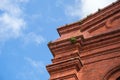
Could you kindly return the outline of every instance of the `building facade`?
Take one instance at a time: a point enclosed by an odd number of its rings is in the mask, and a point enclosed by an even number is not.
[[[115,2],[101,10],[100,9],[95,13],[90,15],[84,19],[80,21],[70,24],[63,26],[57,29],[60,36],[61,37],[54,41],[49,43],[48,46],[50,50],[54,57],[52,60],[52,64],[46,66],[48,71],[50,75],[50,80],[120,80],[120,0],[119,0]]]

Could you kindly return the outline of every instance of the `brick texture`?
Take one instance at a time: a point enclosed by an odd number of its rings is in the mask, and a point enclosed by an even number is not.
[[[58,39],[48,44],[48,46],[51,52],[54,57],[52,60],[52,64],[46,66],[47,69],[50,75],[50,80],[117,80],[118,77],[120,77],[120,0],[119,0],[115,2],[101,10],[98,11],[92,15],[90,15],[86,18],[80,21],[70,24],[63,26],[57,29],[60,36]],[[70,40],[74,37],[75,38],[74,43]]]

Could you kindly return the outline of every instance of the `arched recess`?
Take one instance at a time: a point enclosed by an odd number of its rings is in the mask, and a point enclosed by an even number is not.
[[[108,28],[119,27],[120,23],[120,13],[119,13],[115,15],[109,19],[108,20],[106,23],[106,27]]]
[[[103,79],[104,80],[118,80],[118,79],[120,76],[120,65],[116,67],[107,72]]]
[[[119,77],[115,80],[120,80],[120,75]]]

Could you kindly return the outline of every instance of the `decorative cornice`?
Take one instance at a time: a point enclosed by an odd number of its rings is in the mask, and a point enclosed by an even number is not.
[[[83,65],[85,65],[98,62],[107,60],[116,58],[120,58],[120,53],[119,55],[120,51],[120,47],[112,49],[111,49],[104,51],[96,53],[92,53],[91,55],[82,56],[81,59]]]
[[[70,38],[66,39],[62,41],[56,42],[54,42],[48,45],[48,46],[54,57],[55,57],[56,52],[59,53],[63,53],[65,49],[66,50],[70,50],[72,48],[80,46],[80,42],[78,41],[82,41],[80,40],[84,37],[80,36],[76,36],[76,43],[72,44],[70,41]]]
[[[82,64],[79,57],[75,57],[77,58],[72,58],[67,60],[56,63],[54,63],[50,65],[47,66],[47,69],[50,74],[54,73],[58,71],[61,71],[62,69],[62,71],[66,69],[73,68],[77,70],[75,71],[79,71],[81,69],[82,65]]]
[[[65,42],[68,44],[64,44],[62,41],[62,45],[60,42],[59,44],[61,45],[54,44],[50,45],[51,47],[51,51],[53,51],[54,56],[56,55],[60,55],[58,54],[61,53],[59,54],[63,56],[55,58],[54,57],[53,62],[57,63],[55,62],[57,62],[72,58],[74,58],[70,56],[73,54],[79,53],[77,54],[79,54],[78,57],[80,54],[81,60],[88,61],[86,60],[91,61],[88,59],[90,59],[101,56],[105,56],[105,55],[120,51],[120,36],[119,38],[120,34],[120,29],[117,29],[117,30],[106,33],[100,35],[85,39],[83,38],[82,40],[80,36],[78,36],[77,40],[78,40],[76,44],[67,43],[68,41]],[[83,64],[87,64],[97,62],[104,60],[109,59],[109,58],[104,58],[106,59],[101,58],[98,60],[99,59],[94,59],[94,60],[90,62],[86,62]],[[111,57],[110,58],[114,57],[113,58],[117,55],[115,55]],[[64,52],[62,51],[66,50],[67,50],[67,51],[66,52]],[[71,51],[71,53],[69,52],[67,54],[67,52],[68,51]],[[76,50],[74,51],[79,50],[76,52],[73,51]],[[71,50],[69,49],[72,49],[72,52]],[[71,48],[76,48],[74,49]],[[66,55],[63,55],[64,54]]]
[[[119,0],[115,3],[110,5],[109,6],[86,18],[81,21],[70,24],[57,29],[59,34],[61,37],[55,41],[48,44],[48,46],[54,57],[52,60],[53,63],[50,65],[46,66],[47,69],[51,76],[52,76],[50,80],[64,79],[68,79],[71,77],[76,78],[74,79],[78,80],[76,73],[77,72],[81,69],[83,65],[85,65],[98,62],[100,61],[117,58],[119,57],[120,59],[120,26],[114,26],[112,25],[112,21],[115,19],[118,24],[116,25],[119,25],[117,17],[120,17],[120,0]],[[94,34],[95,33],[95,31],[99,31],[99,29],[102,30],[106,30],[99,34]],[[69,40],[73,37],[76,39],[75,43],[73,43]],[[108,27],[107,29],[110,27],[115,27],[108,30],[105,29]],[[79,28],[82,31],[78,32]],[[65,75],[60,73],[66,73]],[[67,71],[71,71],[70,73]],[[76,34],[73,33],[76,32]],[[92,35],[92,32],[93,34],[95,35]],[[104,27],[105,25],[105,28],[103,28]],[[102,29],[100,28],[102,27]]]
[[[85,40],[82,45],[81,47],[83,51],[85,51],[94,50],[99,48],[108,46],[118,43],[120,40],[120,36],[119,38],[120,34],[120,30],[115,30],[117,31],[110,32],[109,34],[107,33],[102,36],[98,35],[100,36],[96,36],[96,38],[94,37],[90,39],[89,37],[89,39],[85,39]]]
[[[79,21],[78,23],[65,26],[61,28],[58,28],[57,30],[60,36],[61,36],[66,33],[67,33],[81,29],[80,28],[79,24],[80,25]],[[73,26],[74,26],[74,27],[73,28]]]
[[[84,39],[83,37],[83,39],[84,43],[83,41],[83,45],[88,45],[102,41],[113,38],[114,37],[119,36],[120,34],[120,28],[116,28],[116,29],[111,30],[113,31],[108,31],[104,33],[102,33],[98,35],[96,35],[92,37]]]
[[[116,43],[120,41],[120,36],[119,38],[120,34],[120,29],[116,29],[116,30],[108,32],[106,32],[106,33],[91,37],[91,38],[84,39],[84,37],[80,36],[78,36],[76,37],[77,41],[76,44],[73,44],[71,44],[69,39],[67,39],[63,41],[56,42],[49,44],[49,47],[54,57],[57,51],[57,53],[65,53],[64,50],[68,50],[73,47],[78,46],[76,45],[77,44],[79,44],[79,47],[78,45],[80,52],[83,51],[81,52],[92,50],[94,50],[98,48],[108,46]]]
[[[82,30],[80,31],[85,31],[87,29],[91,27],[93,27],[93,25],[100,23],[100,22],[105,20],[112,15],[117,13],[120,12],[120,4],[119,6],[120,2],[119,0],[114,3],[108,6],[103,9],[102,9],[95,13],[91,15],[86,18],[83,19],[83,20],[76,22],[74,22],[74,23],[63,26],[57,29],[60,36],[65,33],[70,33],[68,32],[74,31],[78,29]]]
[[[120,2],[117,2],[116,4],[110,7],[108,5],[109,9],[107,9],[107,10],[103,12],[101,10],[102,14],[101,12],[100,14],[96,16],[94,14],[94,16],[91,20],[87,22],[82,24],[80,30],[83,31],[84,31],[89,28],[95,25],[100,23],[102,21],[107,19],[115,14],[120,12],[120,4],[119,6]]]
[[[106,24],[107,29],[108,28],[111,28],[115,26],[113,25],[112,25],[115,21],[120,19],[120,11],[118,14],[114,15],[109,19],[108,20]]]
[[[79,53],[80,52],[76,50],[76,52],[75,50],[72,54],[68,54],[57,58],[52,59],[52,61],[53,63],[63,61],[73,58],[78,57],[80,57]],[[61,52],[61,54],[62,54],[62,53]]]
[[[62,47],[66,45],[71,45],[70,38],[72,37],[68,38],[67,38],[63,40],[52,42],[49,44],[48,45],[49,48],[52,49],[58,48]],[[83,36],[81,35],[77,35],[79,36],[74,36],[76,39],[76,43],[82,40],[80,39],[83,39]]]
[[[70,78],[74,78],[75,80],[79,80],[76,74],[75,73],[65,76],[63,76],[58,78],[50,79],[51,80],[65,80]]]
[[[81,45],[88,45],[102,41],[106,40],[113,37],[118,36],[120,35],[120,28],[117,28],[117,29],[103,33],[99,35],[94,36],[89,38],[84,38],[83,35],[81,35],[75,36],[77,40],[78,43],[79,41]],[[71,38],[66,38],[68,39],[60,40],[62,41],[51,42],[52,43],[47,46],[51,49],[52,49],[64,47],[64,46],[69,45],[71,44],[70,39]]]

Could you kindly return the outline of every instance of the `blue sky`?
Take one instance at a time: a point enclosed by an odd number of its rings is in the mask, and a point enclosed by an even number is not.
[[[98,8],[102,8],[117,0],[0,0],[0,80],[47,80],[49,79],[49,75],[46,70],[45,66],[49,64],[51,64],[51,60],[53,57],[48,48],[47,45],[48,42],[57,39],[59,36],[56,29],[60,26],[62,26],[69,23],[77,21],[86,16],[98,10]]]

